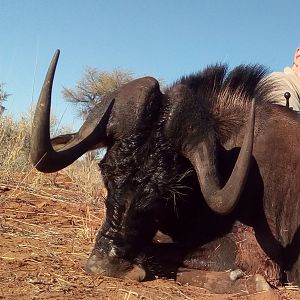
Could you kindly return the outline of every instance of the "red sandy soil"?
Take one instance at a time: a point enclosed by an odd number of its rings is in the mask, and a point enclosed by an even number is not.
[[[214,294],[201,288],[188,285],[182,286],[172,280],[160,279],[141,283],[125,280],[86,274],[83,267],[93,246],[94,237],[103,220],[104,212],[103,203],[95,205],[86,202],[83,193],[72,191],[72,182],[61,174],[55,185],[50,179],[36,187],[26,185],[4,182],[0,183],[0,299],[120,299],[128,300],[145,299],[188,299],[258,299],[262,300],[291,299],[300,299],[300,290],[292,287],[251,294],[241,290],[241,293],[228,295]]]

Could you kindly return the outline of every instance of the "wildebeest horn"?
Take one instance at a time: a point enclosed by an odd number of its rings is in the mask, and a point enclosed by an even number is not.
[[[251,105],[248,123],[246,127],[243,143],[237,160],[232,172],[227,182],[223,188],[220,188],[220,185],[216,168],[215,154],[216,150],[215,138],[201,142],[186,155],[194,167],[196,171],[203,196],[211,209],[217,213],[222,214],[227,214],[231,212],[237,203],[241,193],[242,193],[247,177],[248,169],[249,169],[252,155],[254,133],[255,113],[255,103],[253,99]]]
[[[85,122],[81,128],[77,133],[66,135],[52,139],[50,139],[50,127],[49,123],[50,117],[51,98],[52,86],[57,63],[60,52],[58,49],[54,55],[49,67],[40,95],[34,117],[32,131],[31,154],[31,159],[36,168],[43,172],[55,172],[69,165],[86,152],[92,148],[97,144],[101,143],[105,144],[106,134],[106,128],[111,112],[114,101],[113,99],[106,99],[103,104],[103,108],[97,117]]]

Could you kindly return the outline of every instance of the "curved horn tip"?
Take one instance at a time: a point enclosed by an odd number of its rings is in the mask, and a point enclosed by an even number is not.
[[[54,53],[51,61],[50,64],[49,68],[50,68],[57,65],[58,60],[60,55],[60,49],[56,49]]]
[[[58,63],[57,62],[60,55],[60,49],[57,49],[54,53],[52,60],[52,62]]]

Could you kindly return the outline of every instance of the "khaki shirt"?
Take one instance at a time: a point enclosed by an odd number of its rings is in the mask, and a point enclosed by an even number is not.
[[[290,67],[286,67],[283,72],[274,72],[265,78],[265,80],[272,80],[274,83],[274,88],[272,89],[271,96],[275,101],[273,103],[277,104],[286,106],[286,100],[284,96],[285,92],[289,92],[291,96],[289,99],[289,105],[293,110],[300,111],[300,79],[293,71]]]

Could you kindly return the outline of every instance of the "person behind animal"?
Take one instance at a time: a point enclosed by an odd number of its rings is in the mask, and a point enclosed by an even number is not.
[[[266,78],[267,82],[272,81],[273,88],[270,96],[274,99],[274,103],[277,104],[287,106],[291,109],[298,111],[300,111],[300,47],[298,47],[295,52],[293,61],[293,65],[290,67],[285,67],[283,72],[273,72]],[[288,92],[290,94],[285,94]]]

